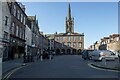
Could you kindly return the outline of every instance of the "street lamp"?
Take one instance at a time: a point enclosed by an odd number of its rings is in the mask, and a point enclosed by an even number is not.
[[[43,36],[41,34],[41,51],[40,60],[43,61]]]
[[[24,56],[23,60],[24,58],[24,63],[28,62],[27,57],[27,44],[25,44],[25,49]]]
[[[3,48],[2,44],[0,44],[0,80],[2,79],[2,65],[3,53]],[[3,43],[2,42],[2,38],[0,38],[0,43]]]
[[[52,57],[52,51],[51,53],[52,45],[52,39],[50,39],[50,61]]]

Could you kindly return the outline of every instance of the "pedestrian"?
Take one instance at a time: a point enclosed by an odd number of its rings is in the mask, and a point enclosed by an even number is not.
[[[30,61],[31,63],[32,61],[32,57],[31,53],[29,57]]]
[[[26,52],[24,52],[24,57],[23,55],[24,63],[26,63]]]
[[[118,58],[120,64],[120,53],[118,53]]]
[[[34,55],[31,55],[31,62],[34,62]]]
[[[27,58],[28,62],[30,62],[30,56],[29,54]]]

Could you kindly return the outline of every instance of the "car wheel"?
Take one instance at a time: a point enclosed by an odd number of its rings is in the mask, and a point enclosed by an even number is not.
[[[92,57],[90,55],[89,60],[92,60]]]
[[[86,58],[83,59],[86,60]]]
[[[99,61],[105,62],[106,60],[107,59],[103,58]]]
[[[96,62],[96,60],[93,61]]]

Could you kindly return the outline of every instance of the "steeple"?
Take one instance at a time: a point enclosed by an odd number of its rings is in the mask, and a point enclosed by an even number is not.
[[[72,19],[71,18],[71,13],[70,4],[69,2],[68,11],[68,20]]]
[[[67,35],[69,33],[71,33],[69,34],[74,33],[74,18],[71,18],[71,11],[70,4],[69,2],[68,11],[68,15],[66,19],[66,31]]]

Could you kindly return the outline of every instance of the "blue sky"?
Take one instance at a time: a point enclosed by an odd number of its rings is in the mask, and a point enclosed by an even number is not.
[[[71,7],[71,14],[73,18],[74,16],[74,31],[79,33],[83,33],[84,31],[85,37],[85,48],[89,47],[92,44],[96,41],[97,41],[104,37],[114,33],[118,33],[118,3],[116,2],[72,2],[70,3]],[[56,32],[60,33],[65,32],[65,20],[67,16],[68,12],[68,2],[24,2],[23,4],[27,5],[26,6],[26,11],[27,15],[33,16],[36,15],[39,22],[40,31],[42,31],[47,34],[51,34]]]

